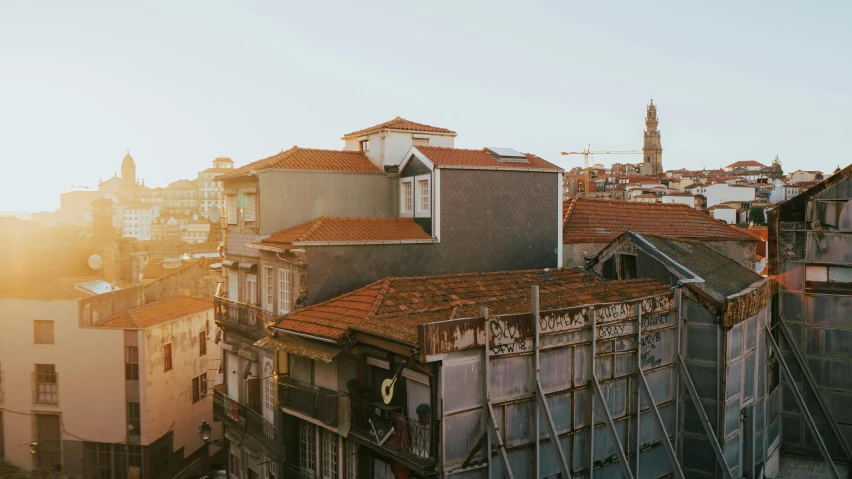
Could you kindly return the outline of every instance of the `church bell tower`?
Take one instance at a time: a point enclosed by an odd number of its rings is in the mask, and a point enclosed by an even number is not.
[[[662,165],[662,151],[660,133],[658,129],[658,121],[656,112],[656,108],[652,99],[647,107],[645,123],[643,150],[643,161],[640,173],[652,176],[656,176],[664,171]]]

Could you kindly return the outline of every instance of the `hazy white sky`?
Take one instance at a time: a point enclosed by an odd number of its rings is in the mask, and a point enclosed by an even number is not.
[[[410,2],[162,1],[126,2],[1,0],[0,5],[0,210],[37,211],[59,207],[59,194],[78,184],[93,187],[114,174],[128,148],[146,185],[159,187],[179,178],[193,178],[217,156],[228,155],[240,166],[290,147],[342,148],[341,135],[398,116],[458,131],[456,147],[504,146],[534,153],[565,167],[579,165],[582,159],[559,157],[559,151],[584,148],[641,149],[644,109],[651,96],[658,105],[665,168],[709,168],[748,158],[768,163],[777,153],[786,171],[802,168],[828,170],[850,163],[852,120],[852,2],[730,2],[555,2],[451,1]],[[595,158],[607,164],[628,156]]]

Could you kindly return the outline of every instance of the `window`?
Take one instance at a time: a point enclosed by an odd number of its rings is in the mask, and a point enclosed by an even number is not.
[[[345,443],[344,451],[346,456],[345,459],[345,475],[346,479],[357,479],[358,475],[358,444],[344,439],[344,445]]]
[[[252,305],[256,305],[257,301],[257,276],[253,274],[249,274],[246,276],[247,288],[248,303]]]
[[[287,314],[290,310],[290,271],[283,268],[279,268],[278,273],[279,288],[278,297],[279,304],[278,307],[278,314]]]
[[[242,471],[240,462],[240,458],[232,453],[230,454],[231,462],[229,471],[238,479],[242,479]]]
[[[321,477],[324,479],[338,479],[338,435],[334,432],[320,427],[321,435],[321,444],[322,472]]]
[[[55,370],[55,365],[51,364],[36,364],[36,402],[42,404],[58,404],[58,376]]]
[[[266,410],[274,414],[275,410],[274,397],[274,393],[275,383],[273,382],[273,378],[265,378],[264,381],[264,391]]]
[[[164,371],[166,372],[172,370],[172,347],[171,343],[169,343],[164,345],[163,349],[164,363]]]
[[[140,403],[136,402],[127,402],[128,435],[137,436],[141,435],[141,420]]]
[[[414,146],[429,146],[430,142],[429,138],[413,138],[412,142]]]
[[[244,196],[242,208],[243,212],[243,223],[252,223],[256,221],[256,195],[253,193],[246,193]]]
[[[637,277],[637,260],[636,256],[632,255],[625,255],[621,254],[623,255],[619,255],[619,260],[621,268],[621,279],[633,279]]]
[[[208,392],[207,373],[202,373],[200,377],[199,378],[199,388],[200,394],[202,398],[206,396]]]
[[[272,266],[264,266],[264,273],[265,303],[264,305],[267,311],[274,312],[274,275]]]
[[[401,181],[400,201],[401,201],[400,207],[401,215],[404,216],[411,216],[413,212],[414,198],[414,193],[413,184],[411,179]]]
[[[207,339],[207,335],[206,331],[201,331],[199,334],[199,356],[204,356],[206,355]]]
[[[312,473],[316,471],[316,462],[315,425],[306,421],[300,421],[300,430],[299,435],[300,439],[299,456],[299,465],[303,472],[308,472]]]
[[[192,378],[192,402],[197,403],[200,399],[200,384],[199,377]]]
[[[418,195],[418,212],[429,213],[430,209],[430,191],[429,182],[430,181],[427,179],[417,181]]]
[[[369,140],[363,140],[359,141],[359,147],[360,151],[364,152],[368,152],[369,150]]]
[[[225,196],[227,224],[232,225],[237,225],[237,211],[236,196],[232,195]]]
[[[138,350],[138,347],[129,346],[125,348],[125,376],[126,380],[139,380]]]
[[[44,320],[34,320],[34,344],[54,344],[54,321]]]

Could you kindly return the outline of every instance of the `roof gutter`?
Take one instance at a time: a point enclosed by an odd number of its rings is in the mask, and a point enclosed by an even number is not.
[[[468,166],[444,165],[436,164],[436,168],[447,169],[474,170],[510,171],[540,172],[545,173],[564,173],[564,170],[560,168],[531,168],[495,166]]]
[[[304,333],[299,333],[294,331],[281,328],[274,326],[270,326],[269,329],[289,335],[300,337],[306,339],[328,343],[336,345],[340,345],[340,342],[332,339],[312,335]]]

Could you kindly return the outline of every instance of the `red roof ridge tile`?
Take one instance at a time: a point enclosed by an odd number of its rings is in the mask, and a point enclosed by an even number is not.
[[[386,129],[391,130],[420,131],[429,133],[450,134],[455,136],[456,132],[448,129],[416,122],[398,116],[393,119],[367,128],[348,133],[343,136],[344,139],[356,136],[361,136],[369,133]]]

